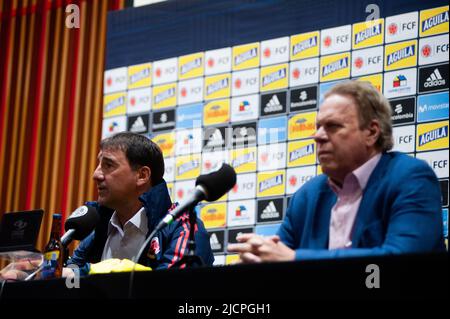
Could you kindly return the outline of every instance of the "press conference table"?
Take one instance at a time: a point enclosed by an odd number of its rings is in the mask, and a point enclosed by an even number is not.
[[[240,265],[184,269],[176,269],[135,273],[133,297],[161,300],[214,300],[218,301],[247,300],[293,300],[351,298],[363,299],[408,298],[448,299],[448,253],[437,254],[411,255],[314,261],[303,261],[284,263],[271,263],[252,265]],[[67,289],[65,279],[7,283],[4,288],[2,299],[45,299],[60,298],[65,299],[82,298],[95,299],[128,298],[129,273],[113,273],[115,274],[95,275],[81,278],[80,288]],[[366,279],[373,271],[365,272],[369,264],[375,264],[379,267],[380,289],[366,287]]]

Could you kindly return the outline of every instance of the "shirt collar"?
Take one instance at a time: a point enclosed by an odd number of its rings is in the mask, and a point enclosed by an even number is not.
[[[343,185],[349,182],[354,181],[358,183],[362,192],[364,190],[373,171],[381,158],[382,153],[378,153],[359,167],[345,177]],[[334,192],[337,193],[342,189],[334,182],[328,177],[328,183]]]
[[[381,153],[379,153],[373,157],[361,166],[353,171],[353,173],[357,179],[362,190],[364,190],[373,171],[381,158]]]
[[[114,230],[112,229],[117,229],[121,234],[123,237],[124,231],[124,229],[132,225],[136,228],[140,230],[144,235],[146,235],[148,230],[147,219],[147,217],[145,207],[141,207],[141,209],[131,218],[126,222],[123,230],[122,228],[116,211],[115,210],[109,222],[108,229],[108,235]]]

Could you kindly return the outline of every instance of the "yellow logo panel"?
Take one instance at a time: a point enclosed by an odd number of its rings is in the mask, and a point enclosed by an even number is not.
[[[205,96],[205,100],[217,99],[221,98],[225,98],[230,96],[231,88],[230,81],[231,83],[231,74],[223,74],[215,76],[205,77],[205,87],[204,91]]]
[[[175,176],[176,180],[194,179],[200,175],[201,161],[200,154],[192,154],[184,156],[178,156],[176,159],[176,169]]]
[[[312,165],[316,163],[316,145],[315,141],[311,139],[312,140],[302,140],[288,143],[287,166],[292,167],[308,165]]]
[[[119,92],[121,93],[116,93],[104,96],[103,105],[103,116],[104,118],[113,116],[122,115],[126,114],[126,92]]]
[[[374,46],[383,44],[384,36],[384,19],[379,19],[358,23],[353,25],[353,35],[352,39],[353,49],[358,49],[366,47]]]
[[[288,139],[291,140],[299,139],[308,138],[312,137],[316,130],[316,120],[317,112],[312,112],[310,113],[301,113],[296,115],[289,119],[288,124]]]
[[[420,27],[419,32],[421,37],[439,34],[449,32],[449,6],[444,6],[442,7],[426,10],[420,12]]]
[[[317,171],[316,176],[318,176],[324,173],[323,172],[321,165],[318,165],[317,167]]]
[[[175,133],[171,132],[172,133],[166,133],[157,135],[152,138],[152,141],[157,144],[160,148],[162,152],[164,157],[171,157],[174,155],[175,145]]]
[[[204,108],[203,117],[203,122],[205,126],[210,125],[225,123],[229,121],[230,117],[230,99],[224,99],[212,101],[206,104]]]
[[[290,59],[293,60],[306,59],[304,58],[314,57],[319,55],[320,35],[319,31],[305,33],[291,36],[290,41],[291,44],[290,49]]]
[[[200,218],[203,222],[205,227],[206,228],[226,227],[226,212],[227,210],[226,203],[214,203],[212,204],[208,204],[200,209]]]
[[[333,55],[321,57],[320,62],[320,71],[321,69],[320,77],[320,81],[328,81],[340,79],[349,78],[350,76],[350,53],[343,53],[341,54]]]
[[[278,171],[259,173],[257,177],[257,186],[258,184],[257,193],[257,197],[273,196],[277,196],[284,195],[285,191],[285,170],[278,170]]]
[[[259,42],[243,45],[233,47],[232,51],[233,61],[233,66],[232,68],[234,71],[239,70],[258,67],[259,65],[259,56],[260,46]]]
[[[256,147],[249,147],[251,148],[237,149],[231,150],[230,153],[231,165],[237,173],[256,172],[256,166],[257,154]]]
[[[155,86],[152,93],[153,99],[153,109],[158,109],[175,106],[177,101],[177,83],[164,84],[166,85]]]
[[[449,139],[448,135],[449,121],[443,121],[439,122],[425,124],[419,124],[417,128],[416,151],[423,151],[440,149],[449,147]]]
[[[386,46],[385,51],[385,71],[395,70],[396,69],[403,68],[412,67],[417,65],[417,40],[411,40],[413,41],[408,41],[394,44]]]
[[[165,184],[167,185],[167,190],[168,188],[169,195],[172,201],[174,201],[174,183],[172,182],[170,183]]]
[[[204,53],[196,53],[179,57],[179,80],[182,80],[197,77],[203,76],[204,70]]]
[[[288,84],[288,64],[282,64],[278,65],[264,67],[261,69],[260,80],[260,88],[261,92],[274,90],[285,88],[287,88]]]
[[[225,258],[225,265],[229,265],[236,264],[240,259],[240,258],[238,254],[234,254],[232,255],[226,255]]]
[[[147,63],[145,64],[136,65],[128,67],[128,89],[132,89],[150,86],[151,85],[152,73],[151,74],[152,68],[151,70],[152,65],[151,63]]]
[[[373,74],[375,75],[364,76],[357,79],[360,81],[366,81],[371,83],[378,91],[382,93],[383,91],[383,75],[381,74]]]

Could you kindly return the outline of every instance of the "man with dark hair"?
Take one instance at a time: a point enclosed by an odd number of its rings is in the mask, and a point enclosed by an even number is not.
[[[140,248],[154,228],[167,213],[176,206],[171,202],[166,184],[163,179],[164,169],[164,162],[162,153],[159,147],[146,137],[134,133],[124,132],[105,139],[101,142],[98,157],[99,162],[93,176],[98,188],[98,201],[87,204],[96,207],[100,216],[100,221],[93,232],[81,242],[68,263],[78,265],[82,274],[86,274],[89,270],[90,263],[96,263],[110,258],[131,259],[135,258]],[[138,262],[154,269],[161,269],[170,268],[185,255],[190,229],[188,214],[186,213],[178,219],[158,233],[151,240],[146,252]],[[212,265],[214,258],[210,247],[209,238],[202,222],[198,218],[195,232],[196,248],[196,254],[202,258],[206,265]]]
[[[432,169],[425,162],[398,152],[388,152],[393,146],[390,104],[369,82],[347,81],[334,86],[326,95],[318,113],[314,138],[317,145],[318,158],[324,174],[315,177],[300,188],[293,197],[277,236],[263,237],[253,234],[245,234],[237,238],[238,244],[229,245],[228,250],[239,254],[242,262],[281,261],[347,257],[440,251],[445,249],[443,237],[441,198],[439,183]]]

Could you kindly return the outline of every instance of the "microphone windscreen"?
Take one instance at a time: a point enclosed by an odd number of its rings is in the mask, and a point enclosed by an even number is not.
[[[73,234],[73,239],[78,240],[82,240],[92,232],[97,224],[99,220],[99,216],[96,209],[90,206],[81,206],[75,210],[68,218],[65,223],[65,230],[74,229],[75,231],[74,236]]]
[[[236,174],[233,168],[229,165],[224,163],[221,168],[217,171],[207,174],[199,176],[196,181],[196,186],[201,185],[205,188],[206,192],[206,201],[214,201],[220,198],[232,188],[236,183]]]

